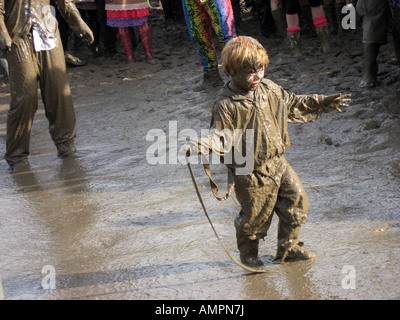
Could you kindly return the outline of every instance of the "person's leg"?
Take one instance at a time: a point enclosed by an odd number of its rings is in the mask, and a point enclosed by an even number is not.
[[[400,8],[396,7],[392,7],[393,17],[393,28],[392,33],[394,48],[395,53],[397,58],[398,64],[400,64]]]
[[[207,12],[202,6],[198,6],[196,1],[190,0],[184,0],[184,11],[190,37],[194,45],[199,57],[202,66],[205,71],[210,71],[214,70],[218,67],[214,44],[213,45],[212,39],[211,26],[211,22]]]
[[[230,40],[236,36],[235,24],[232,5],[230,0],[221,0],[219,1],[210,1],[207,7],[207,11],[210,17],[212,26],[222,46],[224,46]]]
[[[150,32],[149,27],[147,22],[146,22],[139,26],[138,27],[139,33],[141,40],[142,43],[145,49],[145,54],[147,59],[149,60],[153,58],[151,50],[151,45]]]
[[[38,107],[37,84],[37,79],[38,73],[36,56],[33,50],[32,38],[28,37],[24,39],[19,39],[13,42],[12,49],[7,54],[7,58],[9,67],[11,99],[9,110],[7,115],[6,144],[6,149],[5,158],[11,170],[16,163],[21,162],[27,159],[29,154],[30,140],[30,136],[34,115]]]
[[[194,0],[183,0],[183,8],[190,37],[194,45],[204,72],[203,77],[203,82],[199,89],[199,90],[203,90],[209,87],[219,86],[223,84],[218,72],[218,63],[215,49],[212,38],[211,20],[204,6],[200,5]]]
[[[277,253],[276,258],[281,260],[282,262],[286,260],[306,260],[314,257],[315,255],[304,250],[301,247],[303,243],[298,239],[301,226],[305,223],[309,206],[308,198],[304,188],[299,178],[288,162],[283,158],[282,160],[286,168],[283,173],[281,183],[275,208],[275,211],[279,217]]]
[[[275,205],[278,193],[278,187],[272,178],[255,172],[250,176],[235,176],[235,193],[242,208],[234,223],[236,231],[237,244],[240,254],[241,261],[245,264],[254,266],[258,266],[262,264],[258,257],[258,249],[259,239],[263,238],[266,236],[270,226]]]
[[[128,63],[132,62],[134,59],[133,47],[131,38],[130,33],[129,27],[119,27],[118,30],[119,35],[126,54]]]
[[[312,13],[313,20],[319,40],[320,40],[323,52],[328,52],[332,50],[332,47],[329,36],[328,22],[325,15],[321,0],[310,0],[311,9]]]
[[[66,72],[66,68],[62,46],[58,46],[51,50],[38,53],[41,65],[39,75],[41,94],[45,110],[45,114],[49,122],[49,133],[56,146],[59,158],[68,156],[76,151],[74,144],[76,133],[76,120],[70,88]]]
[[[286,0],[286,10],[287,32],[289,42],[295,56],[302,56],[300,32],[301,32],[299,17],[300,8],[298,0]]]
[[[285,13],[282,4],[282,0],[270,0],[271,8],[271,14],[273,18],[275,25],[277,33],[279,36],[286,37],[286,28],[287,30]]]

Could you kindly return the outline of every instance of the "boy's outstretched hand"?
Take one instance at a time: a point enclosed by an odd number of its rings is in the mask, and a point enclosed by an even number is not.
[[[330,100],[327,106],[331,108],[335,109],[339,112],[342,112],[341,107],[349,107],[349,103],[351,100],[351,94],[337,94],[339,95],[334,95],[329,97],[328,99]]]

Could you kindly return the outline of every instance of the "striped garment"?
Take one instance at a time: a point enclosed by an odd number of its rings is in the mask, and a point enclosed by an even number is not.
[[[200,0],[182,0],[186,22],[188,26],[190,37],[194,44],[204,70],[205,71],[214,71],[218,69],[218,63],[214,45],[212,41],[212,28],[213,28],[220,42],[223,46],[231,39],[236,36],[236,33],[231,0],[207,0],[203,2]]]
[[[114,0],[111,2],[106,2],[105,8],[107,12],[107,25],[113,27],[126,27],[139,26],[147,22],[147,17],[149,14],[148,4],[147,0]]]

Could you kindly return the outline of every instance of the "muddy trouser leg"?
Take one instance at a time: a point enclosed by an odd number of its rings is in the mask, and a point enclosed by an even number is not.
[[[37,87],[37,80],[38,72],[36,55],[33,51],[31,38],[19,39],[13,43],[12,48],[7,54],[10,76],[10,84],[11,98],[9,110],[7,116],[7,126],[6,149],[5,158],[9,165],[12,166],[17,163],[26,159],[29,155],[30,135],[33,119],[38,106]]]
[[[70,88],[66,72],[66,68],[63,49],[59,44],[55,49],[38,52],[41,68],[39,69],[40,77],[40,84],[41,94],[45,110],[46,117],[49,122],[49,132],[53,141],[57,148],[58,156],[63,157],[75,152],[74,142],[76,134],[76,120]]]
[[[259,239],[263,238],[267,235],[271,222],[274,208],[277,198],[279,188],[275,182],[270,178],[255,172],[250,176],[235,176],[235,192],[242,209],[235,221],[237,244],[242,262],[249,265],[259,265],[262,263],[258,259],[258,247]]]
[[[279,217],[278,232],[277,258],[281,258],[285,255],[288,260],[303,259],[308,259],[312,257],[312,255],[301,249],[302,242],[298,241],[299,232],[301,227],[305,222],[307,218],[307,212],[309,208],[308,198],[304,188],[298,176],[291,166],[287,163],[286,169],[283,174],[276,204],[275,211]]]

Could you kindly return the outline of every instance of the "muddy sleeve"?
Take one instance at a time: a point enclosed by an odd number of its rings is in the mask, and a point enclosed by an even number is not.
[[[5,18],[4,0],[0,0],[0,47],[2,50],[6,50],[11,48],[11,39],[7,29],[5,25],[4,16]]]
[[[285,92],[286,97],[285,100],[287,103],[286,108],[287,106],[288,121],[292,123],[305,123],[314,121],[318,119],[324,111],[329,103],[327,96],[315,94],[311,95],[296,95],[292,93]]]
[[[61,14],[73,31],[77,35],[82,38],[90,44],[94,41],[94,37],[91,30],[83,20],[73,0],[55,0]]]

